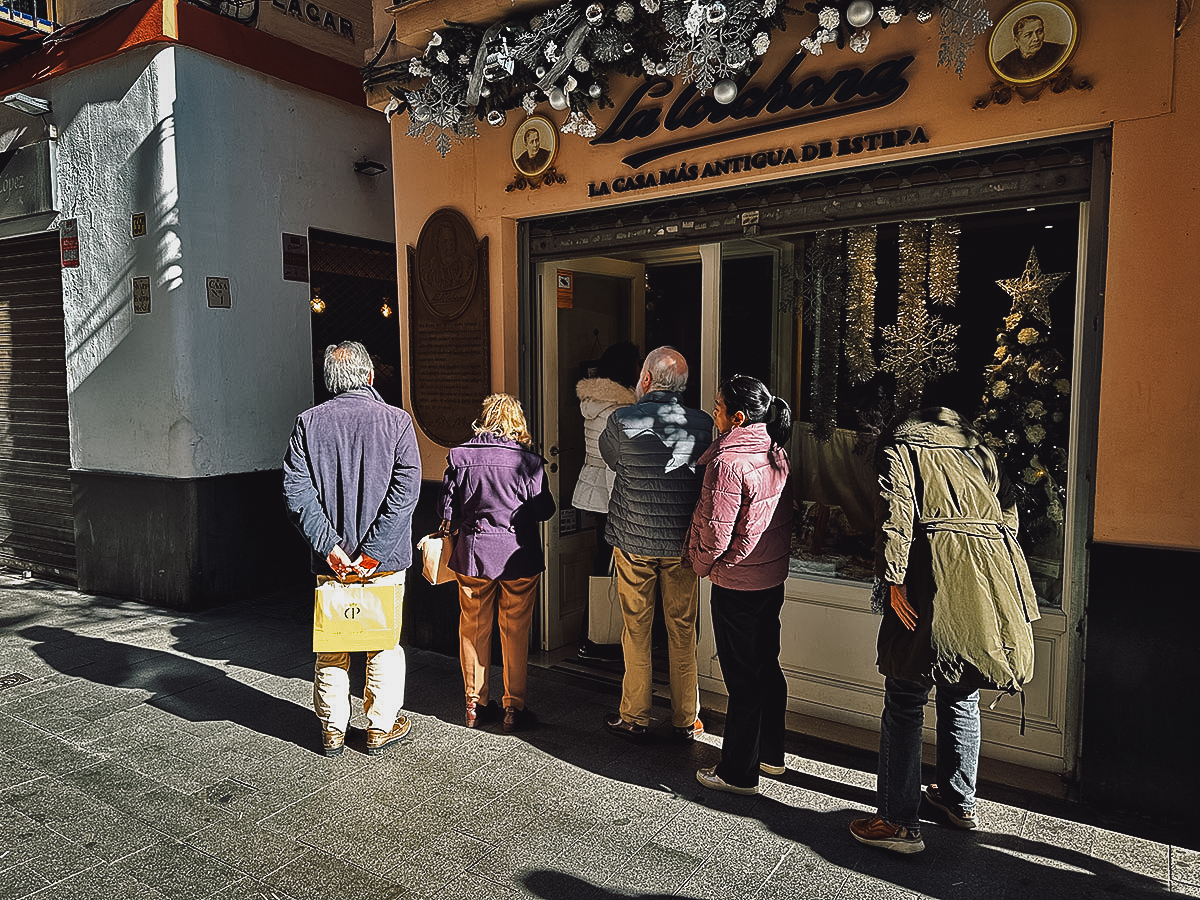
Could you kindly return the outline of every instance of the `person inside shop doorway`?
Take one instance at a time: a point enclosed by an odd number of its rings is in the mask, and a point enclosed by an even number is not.
[[[611,344],[602,354],[597,365],[595,377],[581,379],[575,387],[584,421],[585,458],[572,498],[572,506],[579,510],[591,512],[596,521],[596,551],[594,559],[593,576],[607,577],[613,565],[613,549],[605,537],[605,528],[615,472],[605,464],[599,449],[599,439],[612,411],[635,403],[635,389],[639,374],[641,355],[636,345],[628,341]],[[590,659],[620,659],[620,645],[595,644],[587,634],[588,614],[585,608],[579,657]]]

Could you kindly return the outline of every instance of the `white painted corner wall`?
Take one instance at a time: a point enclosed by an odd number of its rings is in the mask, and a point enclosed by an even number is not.
[[[308,285],[282,280],[281,232],[304,234],[312,227],[385,241],[395,240],[391,179],[357,176],[352,163],[365,156],[389,161],[390,138],[384,117],[186,48],[164,45],[131,52],[53,81],[52,98],[59,133],[56,172],[61,217],[78,219],[80,267],[63,271],[72,466],[77,469],[179,478],[219,475],[278,468],[295,418],[313,399]],[[205,278],[229,278],[231,309],[208,308]],[[137,275],[151,278],[151,313],[133,315],[131,279]],[[146,213],[147,235],[131,238],[132,214]]]

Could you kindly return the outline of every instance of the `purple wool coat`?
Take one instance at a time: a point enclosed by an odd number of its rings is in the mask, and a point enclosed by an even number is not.
[[[541,456],[513,441],[485,432],[450,451],[443,480],[442,515],[457,533],[448,566],[454,572],[471,577],[508,580],[532,576],[544,570],[545,562],[540,536],[539,523],[550,518],[557,511]]]
[[[713,583],[729,589],[748,591],[767,589],[785,582],[788,574],[793,512],[793,503],[787,455],[782,449],[772,450],[764,422],[732,429],[712,443],[697,462],[704,467],[704,481],[684,549],[684,557],[699,576],[708,576]]]

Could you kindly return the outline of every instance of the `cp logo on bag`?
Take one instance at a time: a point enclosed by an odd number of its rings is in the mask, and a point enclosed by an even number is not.
[[[351,604],[344,610],[343,616],[352,620],[362,612],[361,607],[356,604]]]

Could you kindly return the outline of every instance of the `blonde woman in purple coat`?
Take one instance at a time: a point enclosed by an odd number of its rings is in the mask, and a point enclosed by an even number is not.
[[[484,399],[480,416],[473,425],[475,437],[450,451],[443,481],[442,507],[443,527],[458,533],[448,565],[457,575],[461,612],[459,629],[460,653],[465,692],[465,723],[469,728],[501,714],[489,698],[489,673],[492,628],[498,612],[503,660],[503,731],[512,732],[536,723],[536,718],[525,705],[528,648],[532,614],[541,572],[545,567],[539,523],[550,518],[556,509],[545,471],[545,459],[527,447],[530,437],[520,402],[508,394],[494,394]]]
[[[712,582],[711,603],[714,636],[728,694],[728,706],[720,765],[698,770],[696,780],[709,789],[745,794],[757,794],[759,773],[783,774],[787,684],[779,664],[781,614],[788,571],[793,509],[788,460],[784,447],[792,428],[791,408],[756,379],[735,374],[720,385],[715,399],[714,418],[719,435],[697,462],[705,467],[703,485],[684,550],[684,562]]]

